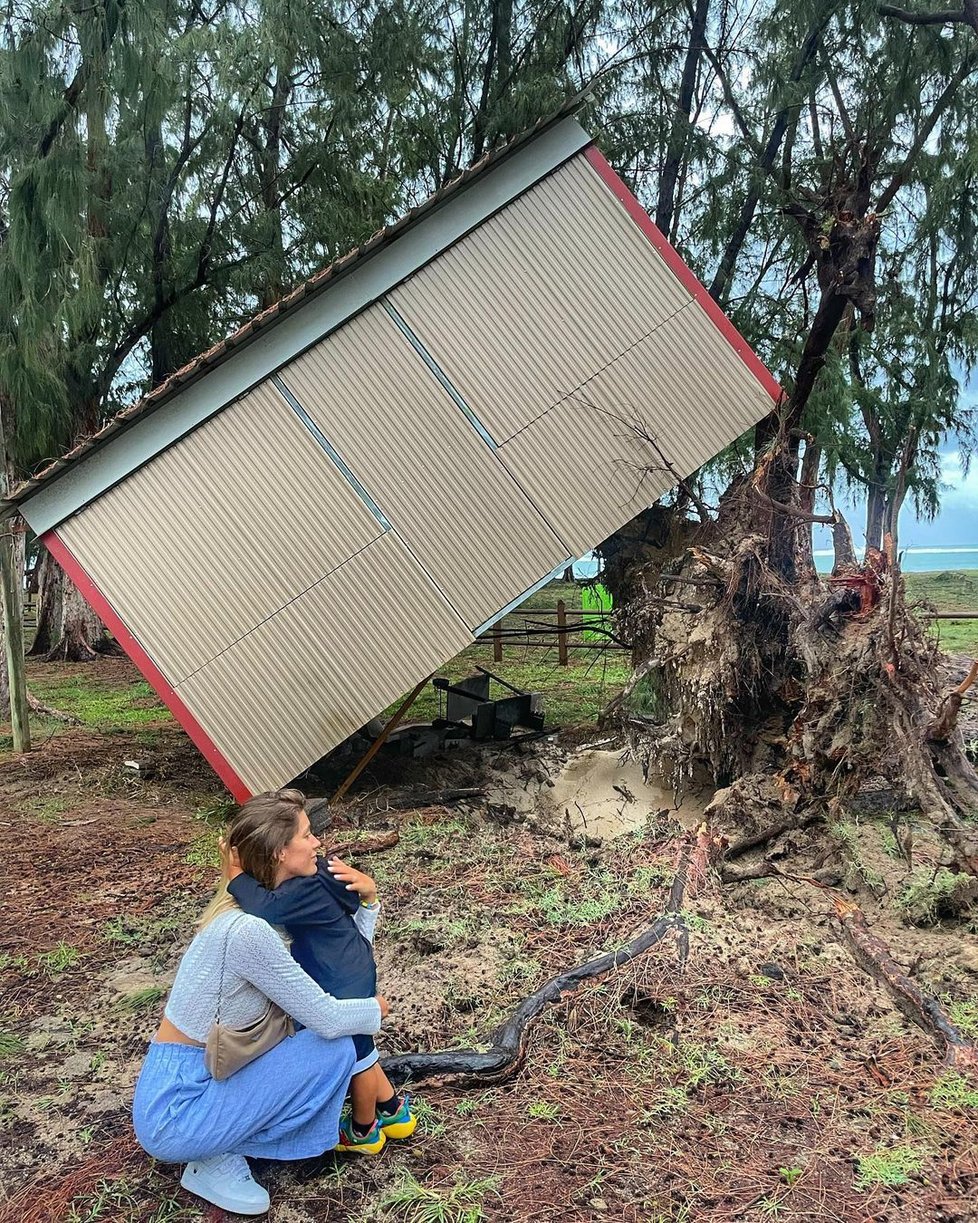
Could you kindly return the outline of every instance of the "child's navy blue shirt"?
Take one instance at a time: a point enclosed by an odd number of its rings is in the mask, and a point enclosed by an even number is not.
[[[273,890],[265,889],[249,874],[241,874],[229,883],[229,891],[242,909],[275,925],[283,926],[292,938],[292,956],[315,982],[326,992],[340,999],[372,997],[376,994],[376,969],[372,946],[355,924],[354,915],[360,907],[360,897],[327,872],[325,859],[319,858],[316,875],[291,878]]]

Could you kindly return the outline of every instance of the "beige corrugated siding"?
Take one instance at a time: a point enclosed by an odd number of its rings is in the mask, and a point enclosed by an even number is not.
[[[275,388],[267,383],[235,402],[59,527],[61,537],[172,684],[177,683],[379,535],[382,528]]]
[[[471,629],[477,627],[568,557],[567,546],[557,538],[448,393],[442,387],[383,308],[377,305],[356,318],[281,371],[283,381],[365,487],[399,534]]]
[[[497,442],[504,441],[690,301],[691,296],[581,154],[510,205],[391,293],[390,299]]]
[[[252,792],[277,786],[299,773],[473,640],[468,632],[396,538],[388,532],[177,687],[180,696]]]
[[[580,555],[594,546],[673,485],[710,459],[770,410],[770,399],[697,302],[692,303],[500,448],[498,452],[550,520]],[[642,435],[650,436],[676,471],[675,478]]]
[[[279,377],[393,526],[387,534],[271,382],[250,392],[63,524],[59,533],[244,783],[254,792],[289,781],[472,641],[472,632],[572,555],[584,554],[771,410],[767,394],[584,157],[577,156],[390,293],[389,299],[452,386],[500,446],[491,449],[389,314],[383,301],[362,312],[280,370]],[[669,467],[641,433],[653,437]]]

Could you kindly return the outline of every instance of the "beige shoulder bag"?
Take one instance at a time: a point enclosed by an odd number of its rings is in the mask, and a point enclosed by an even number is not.
[[[294,1035],[294,1021],[276,1004],[270,1001],[267,1009],[262,1016],[244,1028],[232,1028],[221,1023],[221,1010],[228,943],[231,931],[237,919],[230,923],[225,937],[219,985],[217,1013],[208,1035],[205,1046],[205,1066],[215,1080],[223,1080],[277,1045],[285,1038]]]

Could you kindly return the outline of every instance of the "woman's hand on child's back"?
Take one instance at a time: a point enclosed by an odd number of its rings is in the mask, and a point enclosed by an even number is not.
[[[344,862],[335,855],[327,859],[327,870],[337,879],[346,885],[347,890],[355,891],[359,895],[362,902],[369,905],[374,903],[377,898],[377,890],[375,881],[369,876]]]

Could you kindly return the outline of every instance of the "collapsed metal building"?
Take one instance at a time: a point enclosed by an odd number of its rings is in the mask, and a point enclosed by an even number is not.
[[[472,641],[522,600],[770,412],[778,386],[655,226],[572,115],[564,113],[497,151],[413,212],[264,312],[9,496],[87,598],[237,798],[287,783]]]

